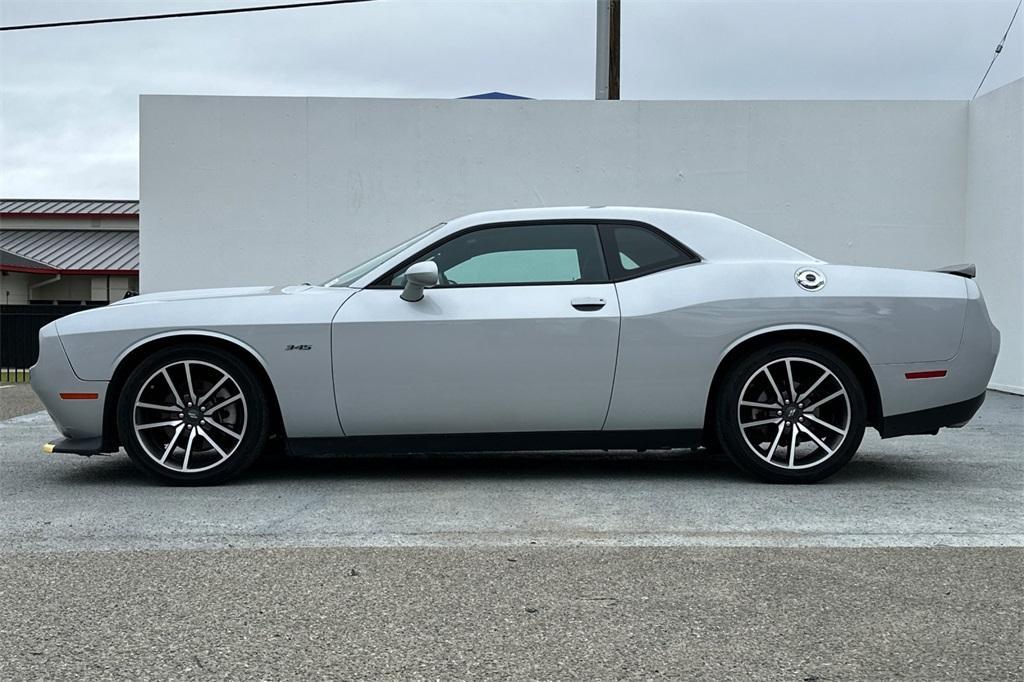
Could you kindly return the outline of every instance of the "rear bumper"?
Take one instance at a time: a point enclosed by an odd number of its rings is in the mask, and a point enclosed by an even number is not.
[[[907,435],[936,434],[940,428],[964,426],[977,412],[985,400],[986,392],[973,398],[952,404],[901,414],[883,417],[878,427],[881,438],[888,438]]]

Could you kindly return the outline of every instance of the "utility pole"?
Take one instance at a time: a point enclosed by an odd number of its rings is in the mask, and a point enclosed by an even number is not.
[[[595,100],[619,100],[620,60],[620,0],[597,0],[596,81]]]

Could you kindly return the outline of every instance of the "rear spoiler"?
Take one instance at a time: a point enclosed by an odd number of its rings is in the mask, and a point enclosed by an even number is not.
[[[964,264],[959,264],[946,266],[933,270],[933,272],[937,272],[950,274],[972,279],[976,277],[976,266],[972,263],[966,263]]]

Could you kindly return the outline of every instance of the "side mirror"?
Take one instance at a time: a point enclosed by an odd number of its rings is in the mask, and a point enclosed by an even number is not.
[[[432,261],[424,261],[411,265],[405,272],[405,285],[400,297],[404,300],[410,302],[421,301],[424,295],[423,290],[437,285],[439,278],[437,264]]]

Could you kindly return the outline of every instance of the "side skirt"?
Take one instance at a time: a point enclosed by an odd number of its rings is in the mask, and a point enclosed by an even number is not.
[[[700,429],[681,430],[629,431],[514,432],[510,433],[454,434],[435,434],[388,436],[358,436],[335,438],[288,438],[287,445],[289,454],[298,457],[326,457],[365,454],[394,454],[472,452],[601,450],[630,450],[663,449],[694,447],[700,444],[702,433]]]

